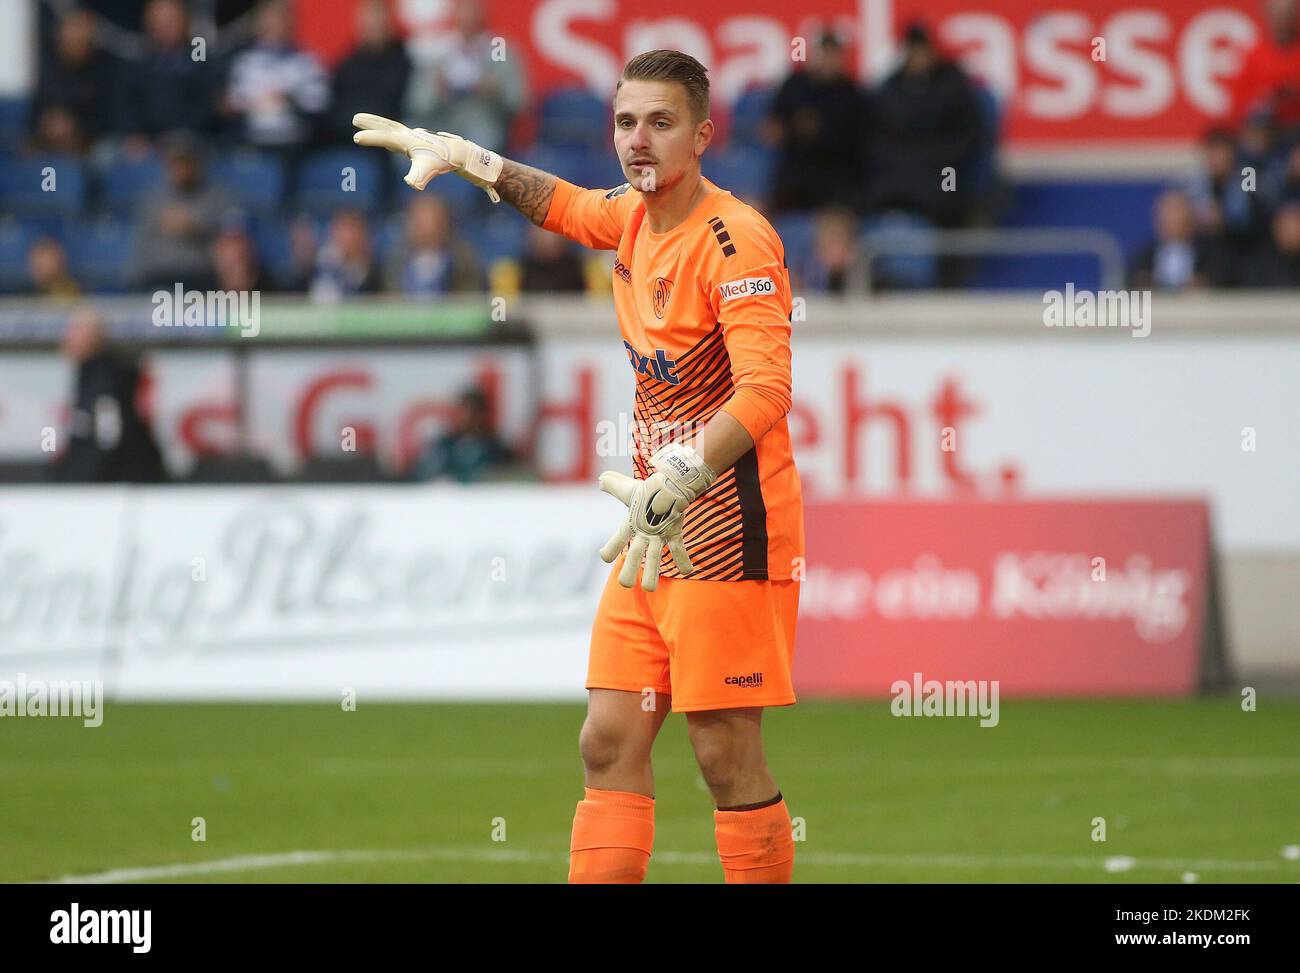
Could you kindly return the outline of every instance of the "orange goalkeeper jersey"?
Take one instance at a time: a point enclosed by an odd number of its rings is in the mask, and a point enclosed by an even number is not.
[[[641,193],[626,184],[612,190],[584,189],[558,179],[544,226],[590,248],[616,250],[613,278],[614,304],[636,386],[633,429],[635,476],[647,478],[651,453],[667,442],[693,440],[719,410],[727,411],[744,426],[756,444],[684,512],[684,539],[694,567],[690,580],[783,580],[799,575],[804,549],[801,486],[793,458],[786,416],[791,404],[791,291],[783,244],[773,228],[756,210],[705,179],[706,194],[687,218],[665,234],[651,232]],[[663,577],[681,577],[667,552],[660,563]]]

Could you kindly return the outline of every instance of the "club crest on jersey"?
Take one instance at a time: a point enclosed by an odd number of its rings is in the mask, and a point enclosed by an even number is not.
[[[662,319],[673,288],[673,281],[660,277],[655,281],[652,293],[653,308],[657,318]]]
[[[667,358],[665,350],[661,349],[656,349],[653,356],[643,356],[625,339],[624,345],[628,353],[630,361],[637,374],[647,376],[673,385],[680,384],[681,378],[673,373],[676,364],[675,360]]]

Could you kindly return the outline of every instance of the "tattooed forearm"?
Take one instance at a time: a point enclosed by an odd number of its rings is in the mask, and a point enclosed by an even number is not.
[[[505,158],[503,169],[494,186],[501,199],[518,209],[528,219],[539,226],[545,221],[556,184],[556,176]]]

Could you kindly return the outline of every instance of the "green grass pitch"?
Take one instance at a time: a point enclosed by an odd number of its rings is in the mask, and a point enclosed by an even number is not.
[[[585,709],[575,704],[366,704],[354,711],[309,704],[106,705],[103,727],[88,730],[69,717],[0,719],[0,770],[6,783],[0,805],[0,880],[11,882],[90,876],[123,881],[298,882],[563,882],[570,826],[582,783],[576,740]],[[1002,704],[1000,726],[982,729],[974,718],[892,717],[886,702],[805,702],[764,716],[768,759],[801,830],[794,879],[806,882],[1300,882],[1300,702],[1262,696],[1258,712],[1243,712],[1235,698],[1182,701],[1013,701]],[[721,882],[713,839],[712,804],[690,754],[683,716],[672,715],[656,745],[656,853],[649,868],[649,882]],[[1093,818],[1105,818],[1108,841],[1092,841]],[[193,841],[191,821],[200,816],[206,822],[206,842]]]

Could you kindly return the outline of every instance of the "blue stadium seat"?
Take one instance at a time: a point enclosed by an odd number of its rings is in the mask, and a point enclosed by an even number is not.
[[[706,178],[740,198],[748,202],[768,194],[771,183],[771,174],[774,161],[772,152],[764,148],[749,146],[740,146],[717,152],[706,153],[703,159],[703,171]]]
[[[0,226],[0,293],[14,293],[24,290],[27,283],[27,254],[35,235],[29,228],[13,221],[4,221]]]
[[[500,212],[492,214],[480,224],[475,233],[471,234],[470,240],[485,268],[501,258],[518,259],[524,254],[526,247],[526,236],[529,224],[514,212]]]
[[[538,143],[520,158],[524,163],[554,174],[567,181],[586,188],[612,188],[622,185],[626,180],[611,146],[589,147],[585,149],[572,146],[549,146]]]
[[[774,89],[766,87],[751,87],[741,94],[732,107],[730,124],[729,145],[761,146],[761,126],[768,113],[774,94]]]
[[[279,159],[251,149],[245,149],[233,153],[220,155],[210,161],[209,172],[212,181],[234,197],[251,213],[274,213],[281,209],[285,201],[285,175],[282,163]]]
[[[106,168],[101,177],[100,188],[102,207],[110,214],[116,217],[132,216],[145,197],[163,185],[165,180],[163,163],[155,154],[137,161],[119,159]]]
[[[812,253],[815,228],[813,213],[808,212],[788,212],[776,216],[772,221],[785,247],[787,264],[793,273],[802,274]]]
[[[621,185],[627,181],[623,173],[618,160],[611,147],[602,147],[601,149],[587,154],[579,168],[582,178],[580,184],[590,188],[613,188]]]
[[[376,260],[381,268],[386,267],[394,248],[403,240],[406,230],[406,222],[404,214],[396,214],[384,219],[375,221],[372,225],[372,236]],[[458,183],[465,181],[457,179]]]
[[[871,217],[865,221],[861,242],[865,249],[884,248],[890,241],[903,241],[913,246],[920,244],[921,248],[896,253],[886,252],[872,262],[872,277],[875,282],[887,282],[891,287],[907,289],[935,289],[939,282],[939,259],[935,252],[924,249],[924,244],[932,228],[928,221],[910,214],[894,211]]]
[[[566,88],[553,91],[543,99],[539,112],[539,141],[552,146],[600,147],[610,145],[612,126],[612,113],[610,104],[585,89]]]
[[[120,292],[128,289],[133,249],[134,226],[127,222],[111,220],[82,223],[71,228],[66,238],[70,266],[73,274],[86,289],[98,292]]]
[[[283,282],[287,281],[292,271],[292,250],[288,224],[283,220],[272,217],[251,219],[249,234],[252,239],[258,259],[276,281]]]
[[[334,149],[318,153],[305,160],[300,167],[297,201],[299,207],[310,214],[317,216],[327,215],[338,209],[353,208],[371,211],[379,205],[384,189],[384,181],[389,174],[379,153],[346,149]],[[354,189],[343,190],[344,170],[351,166],[355,173]]]
[[[1168,186],[1168,179],[1135,179],[1130,180],[1042,179],[1024,179],[1016,181],[1010,207],[1000,221],[1001,225],[1011,227],[1100,227],[1108,230],[1120,240],[1130,260],[1152,237],[1152,214],[1156,199]]]
[[[485,207],[491,205],[486,193],[479,187],[458,176],[448,174],[436,178],[427,186],[425,192],[430,192],[439,197],[448,207],[454,218],[463,219],[480,218],[486,211]],[[403,183],[399,183],[398,188],[404,191],[397,197],[403,206],[410,201],[413,192]],[[401,177],[405,175],[410,162],[402,157]]]
[[[28,99],[20,97],[0,98],[0,142],[18,142],[27,134],[29,103]]]
[[[971,185],[967,188],[979,195],[994,192],[997,180],[997,152],[1000,141],[1002,122],[1002,109],[994,93],[985,84],[973,84],[980,110],[983,126],[983,137],[970,166],[971,171],[969,175]]]
[[[84,211],[86,201],[87,179],[83,163],[71,156],[48,155],[43,157],[27,158],[11,157],[0,163],[0,209],[8,214],[24,218],[63,218],[77,215]]]

